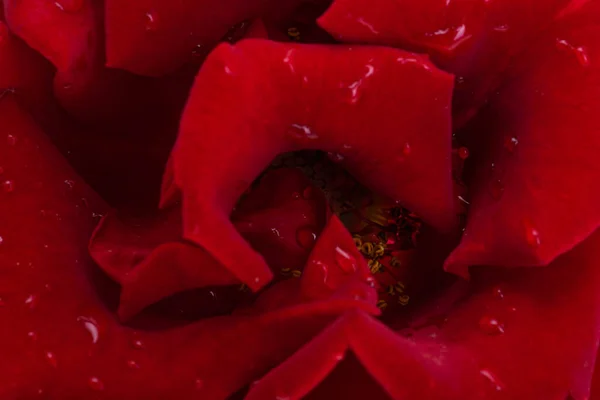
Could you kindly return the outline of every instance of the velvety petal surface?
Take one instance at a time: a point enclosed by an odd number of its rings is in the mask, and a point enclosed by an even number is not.
[[[430,54],[437,65],[458,77],[453,107],[455,112],[454,126],[459,127],[469,120],[500,83],[500,79],[512,56],[524,49],[530,39],[542,31],[570,2],[566,0],[539,1],[499,0],[488,1],[470,0],[430,0],[422,1],[400,0],[379,0],[374,3],[364,0],[336,0],[319,20],[320,25],[338,39],[345,42],[380,44],[410,48]]]
[[[465,233],[461,243],[447,261],[446,269],[465,275],[469,265],[531,266],[546,265],[558,255],[567,251],[591,234],[600,222],[600,213],[596,207],[600,194],[596,181],[600,168],[596,155],[600,145],[597,133],[599,128],[596,115],[600,107],[597,94],[599,89],[600,26],[595,24],[572,26],[567,24],[564,28],[560,25],[533,43],[526,54],[515,60],[505,84],[498,92],[467,133],[472,137],[485,136],[486,142],[473,146],[481,149],[474,166],[477,176],[472,190],[473,196]]]
[[[172,177],[167,176],[183,193],[184,237],[205,248],[230,270],[235,264],[248,275],[241,279],[254,290],[265,284],[265,263],[240,236],[228,221],[228,216],[238,198],[277,154],[293,150],[316,149],[339,153],[345,165],[363,182],[404,204],[438,227],[448,227],[453,221],[452,181],[450,171],[450,136],[449,105],[452,86],[451,77],[432,66],[425,58],[393,49],[362,47],[298,46],[259,40],[246,40],[234,46],[222,45],[209,57],[198,75],[182,120],[180,134],[173,153]],[[411,109],[411,112],[396,113],[397,108]],[[222,243],[230,243],[228,250],[223,252]],[[265,63],[272,65],[267,71],[264,67]]]
[[[187,62],[193,61],[196,56],[215,46],[235,24],[264,15],[280,16],[290,13],[301,1],[278,2],[267,0],[231,0],[217,3],[205,0],[199,1],[184,0],[173,3],[151,0],[132,2],[124,2],[117,0],[106,0],[105,5],[105,20],[107,44],[107,66],[122,68],[141,75],[160,76],[175,71]]]
[[[306,398],[324,399],[347,392],[348,387],[362,393],[372,390],[376,398],[455,399],[543,399],[588,398],[598,344],[600,319],[597,288],[600,278],[597,266],[599,237],[597,233],[584,243],[543,270],[531,269],[509,270],[499,268],[477,271],[472,282],[469,296],[438,322],[418,329],[404,329],[393,332],[397,325],[392,321],[388,327],[362,312],[350,312],[341,317],[287,360],[271,371],[250,390],[248,399],[274,397],[300,398],[311,392]],[[348,350],[355,354],[346,362],[342,362]],[[376,381],[380,389],[373,388]]]

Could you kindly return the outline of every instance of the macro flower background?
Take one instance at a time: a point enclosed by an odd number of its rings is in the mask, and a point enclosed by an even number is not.
[[[599,225],[600,129],[600,2],[593,0],[230,0],[213,3],[205,0],[4,0],[0,37],[0,355],[0,399],[365,399],[592,399],[600,395],[593,379],[600,336],[600,249]]]

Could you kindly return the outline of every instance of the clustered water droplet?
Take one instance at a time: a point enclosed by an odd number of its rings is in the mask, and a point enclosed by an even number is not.
[[[3,187],[3,191],[6,193],[10,193],[14,191],[15,187],[14,181],[10,180],[5,180],[2,185]]]
[[[92,390],[96,391],[100,391],[104,390],[104,383],[97,377],[93,376],[88,379],[88,385]]]
[[[151,12],[147,12],[144,16],[144,26],[147,32],[148,31],[155,31],[157,28],[158,21],[157,16],[155,13]]]
[[[488,316],[483,316],[478,323],[480,327],[483,332],[489,335],[494,335],[503,334],[505,331],[504,325],[495,318]]]
[[[575,46],[570,43],[564,39],[556,39],[556,45],[559,50],[572,52],[575,55],[576,59],[581,66],[586,67],[590,65],[589,55],[585,47],[581,46]]]
[[[288,130],[288,133],[292,138],[297,139],[305,139],[314,140],[320,137],[315,133],[314,133],[310,127],[306,125],[296,124],[291,124]]]
[[[298,229],[296,233],[296,240],[299,246],[307,250],[311,250],[315,243],[317,238],[317,234],[314,228],[310,227],[304,227]]]
[[[334,257],[336,264],[346,273],[352,273],[356,272],[357,267],[356,263],[356,259],[349,253],[339,247],[336,247]]]
[[[528,244],[532,247],[539,247],[541,243],[540,236],[538,230],[532,227],[528,227],[526,233],[526,239]]]
[[[78,318],[77,316],[77,321],[82,323],[85,329],[88,331],[92,338],[92,343],[95,344],[98,342],[99,336],[99,330],[97,322],[92,318],[80,316]]]

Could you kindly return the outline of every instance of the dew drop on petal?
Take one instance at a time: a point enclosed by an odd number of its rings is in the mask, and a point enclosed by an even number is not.
[[[499,391],[503,390],[504,386],[503,385],[493,373],[488,369],[481,369],[480,372],[481,376],[483,376],[492,386],[494,390]]]
[[[195,386],[196,390],[200,390],[204,388],[204,381],[202,379],[198,378],[196,379],[195,380]]]
[[[128,368],[135,370],[140,368],[140,365],[134,360],[128,360],[126,363]]]
[[[508,136],[504,138],[504,147],[508,152],[513,153],[517,147],[519,143],[518,139],[515,137]]]
[[[56,357],[54,353],[48,351],[48,352],[45,353],[45,357],[46,361],[53,367],[56,368],[58,364],[57,361]]]
[[[334,257],[336,264],[346,273],[352,273],[356,272],[357,267],[355,258],[350,254],[339,247],[336,247]]]
[[[314,133],[310,127],[306,125],[296,124],[292,124],[288,129],[288,135],[295,139],[306,139],[313,140],[318,139],[318,135]]]
[[[468,158],[470,153],[469,152],[468,148],[464,147],[460,147],[457,152],[458,155],[460,159],[465,160]]]
[[[504,325],[495,318],[488,316],[483,316],[478,323],[480,327],[483,332],[489,335],[496,335],[505,333]]]
[[[526,233],[526,239],[529,246],[534,247],[539,247],[541,243],[540,236],[540,235],[537,229],[530,227],[528,227]]]
[[[311,250],[316,242],[317,234],[312,227],[304,227],[298,229],[296,233],[296,240],[299,246],[307,250]]]
[[[587,51],[584,47],[577,47],[575,50],[575,54],[578,61],[581,66],[586,67],[590,65],[589,55]]]
[[[144,16],[144,26],[146,31],[156,31],[158,22],[157,15],[153,12],[147,12]]]
[[[55,6],[62,11],[70,13],[78,12],[79,11],[83,8],[84,0],[59,0],[54,2]]]
[[[37,333],[33,331],[29,331],[27,334],[28,339],[32,341],[37,341],[38,337]]]
[[[334,356],[334,360],[336,361],[340,361],[344,359],[344,353],[336,353]]]
[[[329,159],[333,161],[334,162],[338,163],[343,161],[345,157],[342,154],[334,152],[328,152],[327,154]]]
[[[17,142],[17,140],[15,136],[11,134],[8,134],[7,137],[7,144],[10,146],[15,146]]]
[[[498,200],[501,198],[504,192],[504,186],[501,180],[499,179],[492,179],[489,184],[489,192],[493,199]]]
[[[26,305],[31,309],[35,309],[37,306],[39,301],[37,296],[32,294],[33,295],[29,295],[25,300],[25,305]]]
[[[145,347],[144,343],[141,340],[137,339],[133,339],[135,340],[132,340],[131,344],[134,349],[138,349],[138,350],[142,349],[146,348]]]
[[[407,142],[406,144],[405,142],[402,148],[402,153],[404,156],[408,156],[411,154],[412,150],[410,143]]]
[[[7,180],[3,182],[2,187],[3,185],[3,190],[5,193],[9,193],[13,192],[15,188],[14,181],[11,180]]]
[[[78,316],[80,317],[77,317],[77,321],[82,323],[85,329],[87,330],[90,335],[92,339],[92,343],[95,344],[98,342],[99,336],[99,331],[98,326],[96,321],[92,318],[82,316]]]
[[[104,390],[104,385],[102,381],[97,377],[93,376],[88,379],[88,385],[90,388],[91,389],[95,391],[100,391]]]
[[[501,288],[497,287],[496,287],[492,289],[493,296],[498,299],[504,299],[504,294]]]

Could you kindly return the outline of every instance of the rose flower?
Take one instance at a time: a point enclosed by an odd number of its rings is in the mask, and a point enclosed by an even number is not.
[[[0,399],[324,399],[467,400],[471,399],[584,400],[599,396],[600,369],[595,367],[600,339],[600,217],[598,113],[600,109],[600,3],[595,0],[230,0],[224,1],[4,0],[0,26],[0,277]]]

